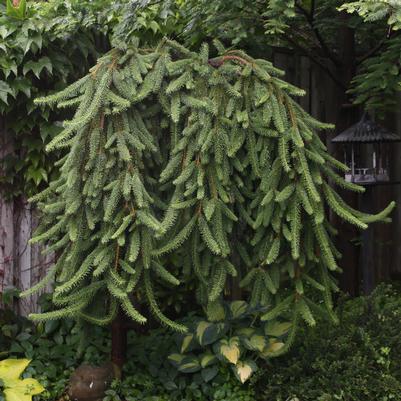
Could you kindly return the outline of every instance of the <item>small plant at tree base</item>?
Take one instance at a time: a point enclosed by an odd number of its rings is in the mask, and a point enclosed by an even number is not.
[[[59,161],[60,177],[50,183],[48,188],[31,199],[43,210],[41,224],[31,242],[47,243],[47,252],[58,252],[59,258],[45,280],[25,293],[32,293],[56,277],[53,301],[58,310],[32,316],[36,321],[73,317],[101,325],[111,323],[120,307],[134,321],[144,324],[148,318],[136,306],[145,303],[160,322],[180,332],[187,332],[187,327],[168,318],[161,311],[153,289],[161,282],[179,286],[177,278],[171,274],[165,255],[169,253],[181,256],[181,267],[197,278],[196,300],[206,307],[221,300],[229,278],[239,277],[252,307],[268,307],[263,319],[272,320],[290,312],[291,325],[287,342],[274,355],[285,352],[291,344],[300,318],[310,325],[315,325],[314,313],[334,317],[330,295],[337,289],[332,273],[340,271],[336,261],[340,256],[330,237],[335,233],[325,214],[326,206],[345,220],[364,230],[373,221],[387,221],[394,202],[377,215],[368,215],[348,207],[327,181],[359,193],[365,189],[343,179],[335,170],[348,170],[345,166],[329,155],[317,132],[332,126],[318,122],[306,113],[292,97],[305,93],[281,79],[282,72],[266,60],[254,59],[242,51],[226,49],[216,40],[217,56],[210,58],[207,43],[196,53],[167,38],[154,49],[118,46],[101,58],[90,73],[59,93],[37,100],[37,104],[55,104],[77,110],[73,119],[64,123],[64,129],[48,144],[47,151],[60,150],[63,154]],[[321,295],[322,304],[312,301],[311,296],[317,290]]]
[[[20,376],[29,364],[31,360],[23,359],[8,359],[0,361],[0,386],[5,396],[5,401],[31,401],[33,396],[42,393],[44,389],[37,380],[30,378],[20,379]]]
[[[219,372],[219,364],[230,365],[236,377],[242,383],[248,380],[257,369],[256,358],[266,359],[285,346],[285,338],[291,327],[291,323],[287,321],[270,321],[262,324],[259,318],[261,312],[260,308],[251,308],[245,301],[235,301],[224,305],[219,304],[209,308],[208,314],[209,320],[196,319],[187,325],[193,330],[181,337],[179,352],[169,355],[170,362],[182,373],[194,373],[199,372],[205,382],[211,381]]]

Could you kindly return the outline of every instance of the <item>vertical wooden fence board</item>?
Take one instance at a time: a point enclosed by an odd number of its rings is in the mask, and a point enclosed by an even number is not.
[[[14,284],[14,237],[14,226],[13,222],[14,216],[14,207],[13,202],[9,202],[4,199],[0,198],[0,292]],[[13,151],[12,140],[7,134],[4,116],[0,116],[0,158],[2,158]],[[0,166],[0,174],[4,174],[2,172]]]
[[[23,291],[30,288],[33,283],[31,278],[31,274],[33,267],[31,263],[31,246],[29,243],[29,239],[31,238],[32,222],[31,208],[24,202],[20,202],[20,206],[17,211],[15,222],[16,225],[15,230],[16,233],[15,238],[15,247],[14,256],[16,263],[16,270],[18,273],[18,278],[16,283],[16,287]],[[21,315],[26,315],[30,313],[34,307],[31,303],[31,297],[20,299],[18,311]]]
[[[37,213],[30,206],[25,203],[21,205],[20,201],[9,203],[0,198],[0,293],[8,287],[14,287],[23,290],[27,289],[39,282],[44,278],[48,270],[54,262],[54,254],[43,255],[43,246],[36,244],[32,245],[28,243],[38,223]],[[44,289],[37,294],[18,300],[14,305],[15,311],[24,316],[39,310],[38,299],[41,294],[52,290],[52,283],[49,283]]]
[[[0,291],[14,284],[14,258],[13,260],[14,243],[13,204],[0,199],[0,284]]]

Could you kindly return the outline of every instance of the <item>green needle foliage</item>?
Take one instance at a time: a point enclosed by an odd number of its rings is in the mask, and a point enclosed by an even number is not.
[[[342,218],[362,229],[367,227],[366,223],[386,219],[394,204],[378,215],[370,216],[351,209],[328,184],[329,179],[340,186],[361,192],[363,188],[345,182],[340,174],[346,167],[328,155],[326,148],[319,138],[317,131],[331,127],[317,121],[305,112],[293,98],[303,95],[303,91],[281,80],[283,73],[266,60],[252,58],[241,51],[226,51],[220,43],[215,43],[218,56],[210,59],[208,45],[204,44],[198,54],[173,41],[164,40],[154,49],[144,49],[137,46],[114,49],[101,58],[89,74],[59,93],[37,100],[37,104],[56,104],[76,109],[73,119],[64,123],[64,129],[48,144],[48,151],[61,150],[65,153],[58,163],[61,174],[46,190],[32,198],[43,211],[42,222],[32,242],[43,242],[60,255],[52,274],[57,276],[53,300],[59,310],[31,316],[38,321],[72,316],[105,325],[113,319],[119,307],[137,323],[147,322],[134,305],[146,300],[149,308],[160,321],[176,330],[185,331],[185,327],[167,318],[161,311],[154,289],[159,279],[173,286],[180,283],[171,273],[165,259],[166,254],[187,255],[181,260],[190,260],[193,273],[198,279],[197,301],[204,306],[219,300],[228,292],[227,279],[238,276],[252,306],[268,307],[263,321],[286,314],[292,319],[294,330],[300,317],[313,326],[315,312],[333,317],[331,295],[337,288],[331,274],[339,270],[337,263],[339,255],[331,239],[334,229],[326,218],[325,209],[330,208]],[[310,298],[316,291],[321,294],[322,303],[316,303]]]

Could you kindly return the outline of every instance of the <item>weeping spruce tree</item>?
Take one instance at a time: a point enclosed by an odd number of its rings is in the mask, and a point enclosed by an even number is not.
[[[55,278],[53,301],[58,308],[52,312],[31,315],[34,321],[72,317],[100,325],[111,323],[120,309],[131,319],[142,324],[147,320],[134,305],[145,302],[158,321],[182,333],[187,328],[163,315],[154,288],[160,280],[173,285],[180,284],[169,268],[167,253],[176,253],[182,262],[181,266],[197,278],[197,302],[213,311],[225,294],[229,276],[237,277],[252,305],[267,306],[266,320],[284,313],[292,316],[292,326],[283,353],[291,344],[300,318],[313,325],[315,312],[334,318],[331,296],[337,288],[332,274],[339,271],[337,260],[340,256],[332,241],[335,230],[327,219],[328,209],[355,226],[366,230],[368,222],[387,221],[394,202],[378,215],[368,215],[348,207],[330,184],[362,193],[364,188],[345,181],[341,176],[347,167],[329,155],[317,132],[328,127],[309,116],[293,98],[303,95],[303,91],[280,79],[283,73],[266,60],[252,58],[241,51],[225,49],[215,41],[218,57],[210,58],[208,45],[204,44],[197,54],[170,40],[164,40],[154,49],[145,49],[138,46],[114,49],[100,59],[87,75],[61,92],[38,100],[38,104],[47,104],[76,109],[73,119],[64,123],[64,130],[49,143],[47,151],[61,150],[62,157],[58,162],[60,177],[32,199],[43,212],[41,223],[32,241],[46,244],[48,252],[57,252],[59,258],[45,280],[24,294],[37,290]],[[321,293],[321,302],[313,302],[310,294]]]

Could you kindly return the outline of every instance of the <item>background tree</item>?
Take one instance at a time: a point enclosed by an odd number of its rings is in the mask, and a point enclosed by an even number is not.
[[[385,112],[394,111],[397,104],[397,94],[400,89],[400,63],[401,41],[400,36],[398,32],[401,27],[401,6],[398,2],[385,0],[376,1],[366,0],[364,1],[358,1],[344,4],[341,8],[349,13],[359,14],[367,26],[378,25],[387,27],[387,34],[372,50],[369,57],[365,58],[361,66],[360,72],[353,80],[353,85],[351,93],[355,94],[355,103],[364,105],[367,109],[374,110],[379,116],[383,117]]]

